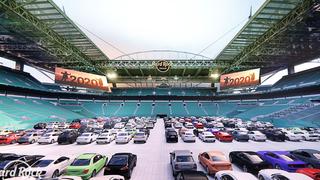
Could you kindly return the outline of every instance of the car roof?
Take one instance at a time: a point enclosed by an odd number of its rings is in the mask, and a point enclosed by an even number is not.
[[[90,159],[94,157],[94,156],[98,154],[95,153],[84,153],[86,154],[81,154],[81,155],[76,158],[78,159]]]
[[[319,153],[320,151],[312,149],[298,149],[295,151],[304,151],[310,153]]]
[[[210,156],[225,156],[225,154],[223,152],[219,151],[209,151],[206,153]]]
[[[114,156],[123,155],[121,156],[126,155],[128,156],[133,155],[132,153],[116,153],[112,156]]]
[[[216,172],[220,174],[225,173],[235,177],[241,177],[241,179],[252,180],[256,180],[257,178],[253,175],[252,174],[238,171],[224,170],[222,171]]]
[[[187,150],[176,150],[173,152],[177,155],[190,155],[191,153],[191,151]]]

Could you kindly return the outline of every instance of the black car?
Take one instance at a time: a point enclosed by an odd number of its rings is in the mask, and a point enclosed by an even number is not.
[[[4,178],[8,178],[17,176],[22,173],[23,170],[29,167],[33,164],[40,159],[44,157],[45,156],[37,155],[30,155],[32,156],[26,155],[7,154],[4,155],[0,157],[0,170],[5,171],[14,171],[15,174],[11,174],[11,173],[6,174]]]
[[[247,142],[249,141],[249,137],[247,133],[247,132],[239,130],[240,131],[234,131],[233,130],[232,135],[234,139],[234,140],[239,141],[243,141]]]
[[[164,125],[165,128],[172,128],[173,127],[171,122],[165,122]]]
[[[165,133],[166,139],[166,141],[167,143],[172,142],[178,142],[178,135],[176,131],[168,131]]]
[[[204,172],[200,171],[183,171],[179,173],[175,178],[175,180],[208,180],[208,178]]]
[[[261,132],[264,133],[266,135],[267,139],[274,141],[285,141],[285,137],[286,138],[284,133],[280,130],[274,129],[268,129],[264,131]]]
[[[205,130],[201,129],[195,129],[194,128],[193,133],[196,137],[200,136],[198,135],[204,131]]]
[[[73,144],[76,140],[79,134],[78,133],[76,130],[68,130],[70,131],[65,131],[59,135],[58,140],[58,144]]]
[[[38,123],[36,124],[35,124],[33,128],[36,129],[45,129],[47,125],[46,123]]]
[[[299,150],[290,151],[291,154],[296,158],[307,163],[309,168],[320,168],[320,151],[311,149],[297,149]]]
[[[258,174],[259,171],[263,169],[270,168],[271,166],[265,161],[255,152],[249,151],[234,151],[229,153],[229,158],[230,162],[235,164],[241,168],[244,172],[249,172],[254,174]]]
[[[126,179],[130,179],[133,170],[136,165],[137,161],[137,157],[135,154],[129,153],[117,153],[113,155],[107,164],[104,171],[104,175],[121,175],[125,177]]]

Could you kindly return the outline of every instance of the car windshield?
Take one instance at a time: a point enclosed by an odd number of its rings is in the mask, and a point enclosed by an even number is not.
[[[288,161],[294,161],[295,159],[293,156],[289,155],[279,155],[283,160]]]
[[[40,160],[38,161],[31,166],[33,167],[47,167],[51,162],[52,164],[53,160]]]
[[[90,136],[90,134],[83,134],[80,136]]]
[[[260,163],[264,161],[257,155],[250,154],[246,153],[243,153],[254,163]]]
[[[77,159],[70,165],[75,166],[86,166],[90,164],[90,159]]]
[[[192,156],[177,156],[177,157],[176,161],[179,162],[193,162],[194,161]]]
[[[50,134],[45,134],[42,136],[46,137],[50,137],[52,135]]]
[[[313,155],[318,159],[320,159],[320,153],[314,153]]]
[[[136,133],[136,136],[144,136],[146,134],[142,133]]]
[[[123,165],[127,164],[128,160],[128,156],[115,156],[111,158],[108,164],[111,165]]]
[[[227,161],[227,159],[223,156],[212,156],[211,159],[213,161]]]
[[[119,133],[118,136],[127,136],[129,134],[125,133]]]

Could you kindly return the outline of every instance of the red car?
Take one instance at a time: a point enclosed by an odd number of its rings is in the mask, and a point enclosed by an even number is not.
[[[229,134],[226,132],[217,132],[215,135],[216,139],[220,141],[220,142],[224,141],[222,142],[232,142],[233,141],[233,137]]]
[[[13,144],[17,142],[17,141],[21,136],[11,133],[13,134],[9,134],[0,136],[0,144]]]
[[[80,129],[81,125],[80,123],[76,122],[74,123],[73,123],[68,127],[71,129]]]
[[[195,123],[194,127],[195,125],[195,128],[199,129],[203,129],[204,127],[202,123],[198,122],[199,123]]]
[[[295,172],[299,173],[304,174],[314,179],[315,180],[320,180],[320,169],[308,168],[301,168],[303,169],[299,169]]]

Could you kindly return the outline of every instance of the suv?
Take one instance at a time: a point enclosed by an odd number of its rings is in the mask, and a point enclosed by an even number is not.
[[[167,144],[169,142],[178,142],[178,135],[176,131],[166,131],[165,136],[166,136],[166,140]]]
[[[192,152],[188,150],[176,150],[170,153],[170,163],[172,167],[172,170],[173,176],[176,176],[179,172],[184,171],[197,171],[197,165],[192,156]]]

